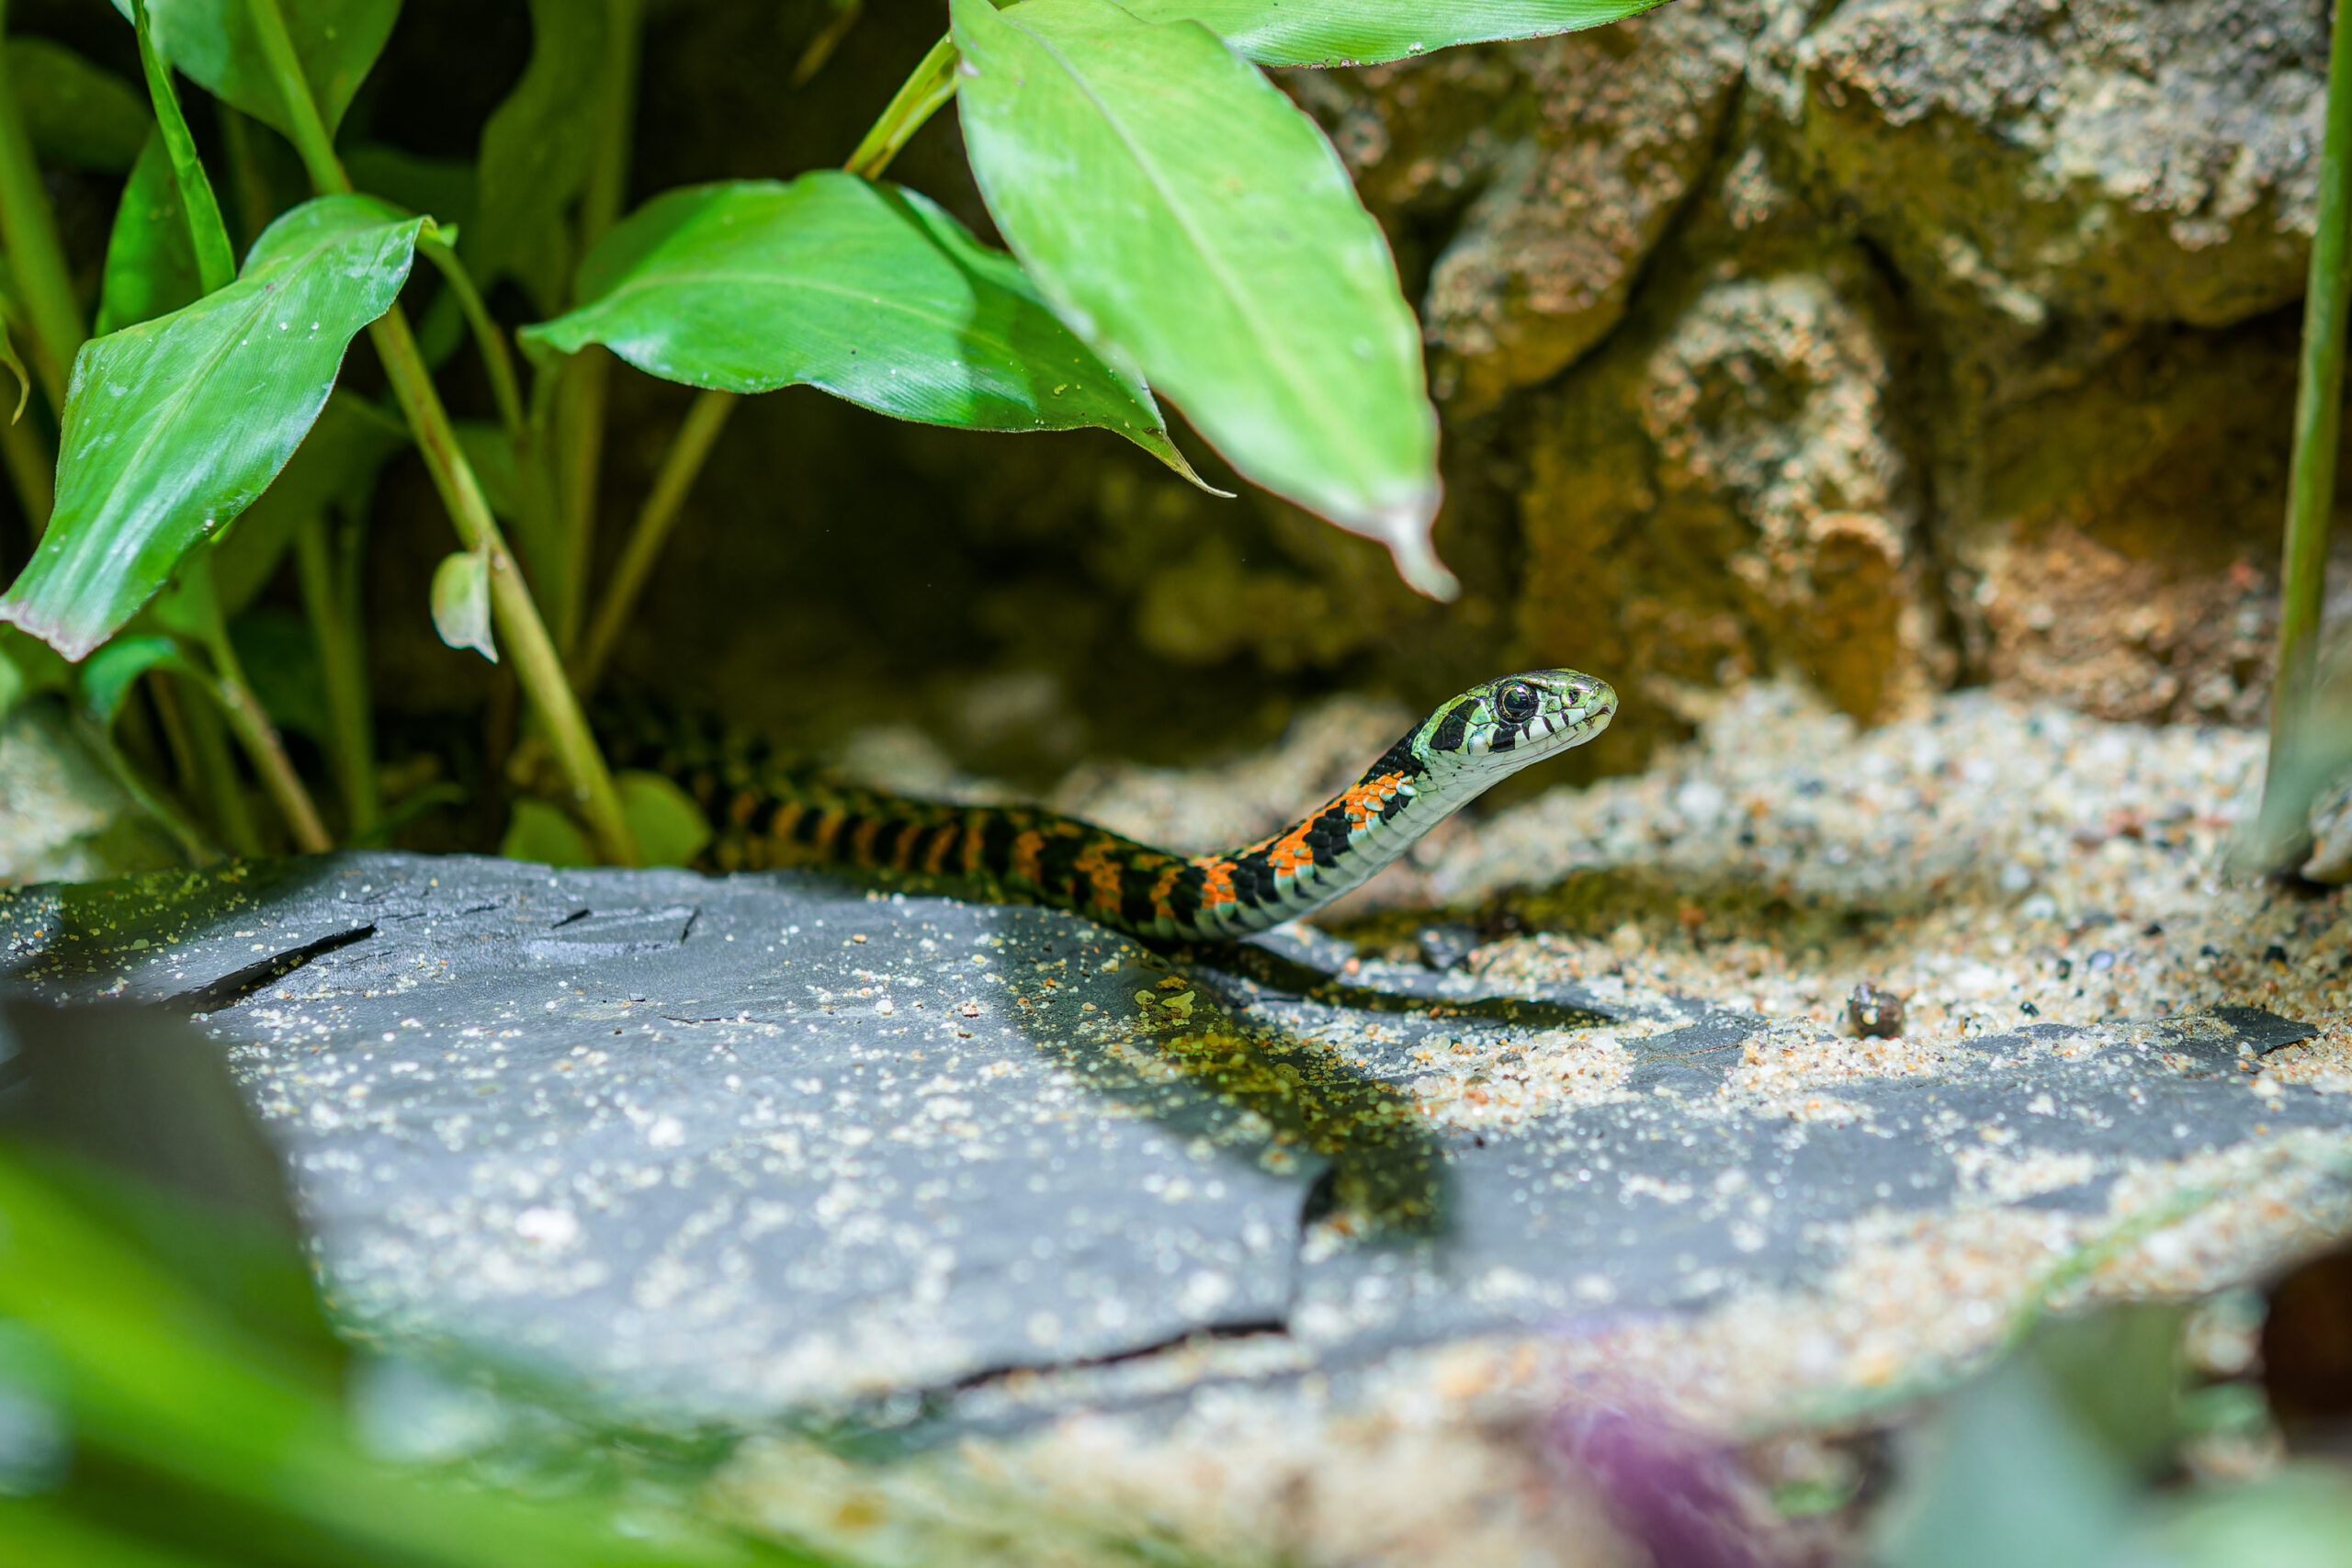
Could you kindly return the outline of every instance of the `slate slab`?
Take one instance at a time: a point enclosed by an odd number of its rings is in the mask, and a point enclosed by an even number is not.
[[[1247,950],[1163,955],[1059,912],[876,894],[816,874],[559,872],[499,861],[355,853],[0,897],[0,942],[14,987],[35,998],[161,1001],[201,1018],[291,1162],[333,1303],[361,1331],[546,1366],[693,1418],[753,1421],[981,1383],[998,1371],[1124,1359],[1197,1334],[1269,1333],[1283,1370],[1358,1366],[1393,1348],[1494,1330],[1567,1331],[1594,1315],[1682,1312],[1829,1275],[1866,1216],[2002,1204],[2097,1216],[2119,1176],[2196,1153],[2352,1123],[2352,1096],[2249,1090],[2259,1057],[2309,1031],[2252,1008],[2144,1025],[2033,1028],[1979,1039],[1947,1071],[1841,1085],[1820,1117],[1737,1092],[1732,1075],[1770,1021],[1688,997],[1634,999],[1567,985],[1502,995],[1461,967],[1364,963],[1317,932],[1283,931]],[[1629,1062],[1620,1093],[1492,1127],[1450,1123],[1426,1098],[1430,1058],[1574,1053],[1595,1023],[1614,1025]]]

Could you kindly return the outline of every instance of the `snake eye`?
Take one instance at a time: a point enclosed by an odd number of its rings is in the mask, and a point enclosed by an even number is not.
[[[1514,725],[1524,724],[1537,714],[1540,705],[1536,691],[1525,682],[1515,682],[1504,687],[1498,695],[1497,705],[1502,718]]]

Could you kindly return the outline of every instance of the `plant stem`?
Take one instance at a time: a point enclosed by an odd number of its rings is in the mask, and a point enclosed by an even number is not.
[[[203,293],[209,294],[233,282],[236,267],[233,252],[214,192],[187,125],[171,76],[171,69],[154,44],[145,0],[133,0],[134,18],[142,69],[186,217]]]
[[[397,303],[369,328],[373,341],[416,442],[465,548],[483,551],[490,559],[493,613],[520,682],[548,729],[549,740],[601,852],[619,865],[639,864],[638,848],[620,809],[618,795],[529,592],[460,448],[403,311]],[[351,187],[311,99],[277,0],[247,0],[266,52],[288,104],[296,146],[315,186],[326,192],[347,192]]]
[[[216,99],[214,108],[224,144],[234,198],[240,210],[243,246],[249,246],[273,217],[267,181],[261,169],[248,116]]]
[[[306,853],[323,853],[334,846],[316,807],[285,750],[278,733],[247,682],[225,628],[210,638],[209,649],[215,670],[215,692],[228,722],[255,765],[263,784],[287,822],[297,847]]]
[[[29,532],[36,539],[44,532],[54,505],[53,460],[37,432],[20,420],[9,420],[0,413],[0,461],[5,461],[12,484],[27,517]]]
[[[53,409],[63,410],[68,375],[76,353],[86,337],[86,325],[78,306],[53,214],[8,73],[0,70],[0,238],[32,327],[34,369]],[[5,31],[5,0],[0,0],[0,31]]]
[[[220,852],[165,797],[149,786],[121,754],[104,727],[85,715],[76,715],[75,729],[85,746],[102,761],[117,783],[143,812],[164,828],[192,865],[202,866],[220,860]]]
[[[439,240],[427,240],[418,248],[440,269],[475,338],[502,423],[510,437],[519,438],[523,431],[524,412],[514,365],[503,336],[465,267],[451,247]]]
[[[956,69],[959,57],[950,37],[943,37],[921,61],[843,166],[848,173],[877,180],[902,146],[931,116],[953,97],[956,89]]]
[[[612,367],[611,355],[597,348],[573,355],[561,369],[555,441],[556,496],[561,525],[561,581],[548,586],[556,601],[557,631],[561,648],[576,648],[594,548],[605,410]],[[643,0],[606,0],[606,50],[595,141],[580,207],[579,250],[583,256],[617,219],[626,193],[634,117]]]
[[[297,525],[294,544],[300,586],[323,676],[332,738],[330,754],[344,801],[349,836],[356,839],[370,831],[380,818],[380,802],[373,759],[372,716],[369,708],[364,652],[359,645],[360,629],[342,592],[325,513],[314,513]]]
[[[2352,17],[2338,0],[2332,44],[2324,139],[2319,173],[2316,219],[2304,310],[2302,352],[2294,425],[2289,506],[2283,550],[2280,619],[2272,704],[2270,742],[2261,819],[2264,855],[2275,859],[2300,850],[2312,794],[2325,781],[2308,776],[2309,716],[2337,466],[2347,299],[2352,296]]]
[[[700,393],[674,437],[592,621],[583,647],[571,662],[575,687],[583,694],[594,689],[698,472],[739,400],[737,394],[706,389]],[[844,167],[866,178],[877,178],[920,124],[955,95],[956,52],[950,39],[943,38],[923,58]],[[842,13],[854,20],[854,6]]]
[[[170,734],[175,717],[185,734],[194,765],[196,782],[200,783],[209,806],[212,825],[232,852],[243,858],[258,858],[265,849],[233,760],[214,695],[209,689],[197,702],[182,705],[164,677],[155,682],[159,710],[165,713],[165,731]]]
[[[524,579],[458,447],[455,432],[434,389],[404,316],[397,306],[370,329],[395,389],[466,548],[485,551],[490,562],[493,615],[517,678],[547,728],[552,748],[603,854],[619,865],[640,864],[633,836],[621,814],[619,798]]]
[[[700,468],[741,397],[726,391],[704,390],[695,398],[671,445],[601,601],[573,672],[575,688],[584,694],[594,689],[614,647],[636,608],[636,603]]]

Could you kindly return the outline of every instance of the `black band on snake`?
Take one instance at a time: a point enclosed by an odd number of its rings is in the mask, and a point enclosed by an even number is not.
[[[666,771],[684,775],[714,821],[711,863],[721,871],[811,864],[836,864],[970,881],[1001,894],[1065,908],[1136,935],[1214,941],[1249,935],[1310,913],[1365,882],[1436,825],[1503,778],[1597,736],[1616,712],[1616,694],[1604,682],[1575,671],[1550,669],[1490,680],[1451,700],[1389,748],[1355,784],[1282,832],[1238,850],[1187,857],[1159,851],[1077,819],[1035,807],[945,806],[850,788],[808,786],[738,765],[715,772],[664,759]]]

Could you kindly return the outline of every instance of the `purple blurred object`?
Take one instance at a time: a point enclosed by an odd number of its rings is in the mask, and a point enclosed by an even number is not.
[[[1570,1405],[1553,1419],[1546,1436],[1547,1448],[1557,1461],[1585,1477],[1600,1494],[1612,1522],[1629,1540],[1645,1549],[1656,1568],[1769,1568],[1777,1558],[1757,1540],[1750,1513],[1739,1496],[1730,1462],[1723,1448],[1679,1428],[1657,1413],[1609,1404]]]

